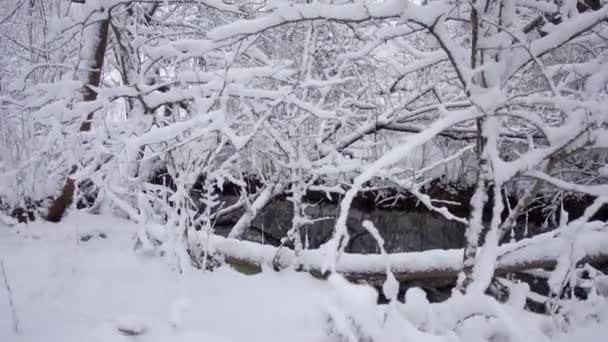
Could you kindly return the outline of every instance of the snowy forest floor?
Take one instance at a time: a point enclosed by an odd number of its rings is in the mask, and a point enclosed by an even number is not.
[[[222,267],[213,272],[189,272],[181,275],[172,269],[166,258],[137,255],[132,249],[137,225],[115,218],[72,213],[61,225],[38,222],[12,227],[0,226],[0,253],[9,285],[19,333],[15,335],[8,290],[0,278],[0,341],[80,342],[85,341],[127,341],[286,342],[336,341],[336,337],[327,337],[328,312],[332,312],[344,291],[330,282],[317,280],[305,273],[268,271],[257,275],[247,276],[236,272],[227,267]],[[586,340],[585,342],[605,341],[608,331],[608,319],[603,321],[579,325],[565,334],[554,334],[552,340],[561,342]],[[144,331],[140,336],[127,336],[119,332],[119,328]],[[81,241],[81,236],[93,236],[87,241]],[[365,291],[367,297],[373,297],[373,291]]]

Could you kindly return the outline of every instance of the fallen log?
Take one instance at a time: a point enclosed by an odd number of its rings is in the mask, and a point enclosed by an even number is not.
[[[462,268],[463,249],[451,249],[449,250],[431,250],[419,252],[395,253],[385,256],[377,254],[342,254],[336,265],[336,271],[354,282],[364,282],[376,286],[381,285],[386,278],[386,269],[387,263],[397,279],[403,282],[418,280],[452,279],[457,277]],[[500,275],[534,269],[549,269],[554,268],[564,252],[563,248],[564,244],[572,244],[577,259],[568,261],[572,263],[601,262],[608,262],[608,231],[592,231],[581,233],[571,242],[554,231],[499,246],[495,274]],[[324,268],[325,255],[321,249],[303,250],[297,258],[294,251],[286,248],[280,249],[275,247],[252,242],[214,236],[211,240],[212,248],[216,254],[222,255],[226,263],[254,270],[260,270],[265,267],[273,268],[273,261],[278,252],[279,269],[292,268],[309,272],[318,277],[323,277],[328,274]]]

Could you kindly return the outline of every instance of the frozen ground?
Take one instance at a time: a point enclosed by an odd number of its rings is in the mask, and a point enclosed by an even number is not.
[[[321,318],[324,284],[303,274],[275,273],[253,276],[246,276],[227,269],[220,269],[213,273],[198,273],[179,277],[163,259],[138,256],[132,251],[134,225],[116,219],[87,216],[72,217],[63,225],[36,223],[20,227],[17,234],[14,228],[0,227],[0,249],[14,298],[21,333],[19,338],[13,336],[7,296],[4,286],[0,289],[0,341],[125,341],[133,340],[117,332],[117,326],[139,324],[147,330],[137,341],[264,341],[318,341],[323,339],[323,322]],[[83,243],[78,237],[87,233],[105,233],[107,238],[101,238],[97,235]]]
[[[373,292],[358,288],[341,288],[339,282],[322,282],[300,272],[267,272],[253,276],[246,276],[225,267],[212,273],[197,272],[181,275],[172,270],[166,258],[138,256],[132,250],[135,225],[115,218],[73,214],[61,224],[35,223],[13,227],[0,226],[0,253],[11,289],[20,334],[15,335],[8,296],[0,272],[0,341],[82,342],[87,341],[175,341],[296,342],[335,341],[336,337],[326,337],[328,312],[335,312],[342,305],[357,315],[374,317],[378,315],[371,303],[374,299]],[[608,321],[603,324],[589,324],[573,330],[567,335],[552,334],[552,339],[561,342],[576,341],[595,342],[604,341],[608,333]],[[403,338],[389,338],[396,341],[421,341],[403,330]],[[459,336],[442,336],[442,341],[456,341],[466,337],[466,333]],[[118,330],[142,332],[137,336],[128,336]],[[93,236],[87,241],[81,241],[80,237],[87,234]]]

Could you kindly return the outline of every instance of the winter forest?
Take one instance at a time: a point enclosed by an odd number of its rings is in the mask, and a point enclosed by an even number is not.
[[[599,342],[608,336],[608,0],[0,0],[0,341],[369,342]]]

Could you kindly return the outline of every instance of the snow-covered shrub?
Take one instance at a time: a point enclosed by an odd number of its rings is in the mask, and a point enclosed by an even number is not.
[[[355,342],[360,341],[441,341],[484,342],[549,341],[556,328],[551,317],[527,312],[517,299],[502,304],[492,297],[484,294],[462,294],[455,292],[451,298],[441,303],[429,303],[424,292],[418,288],[410,288],[406,294],[404,303],[394,301],[387,305],[377,305],[374,290],[369,287],[351,284],[339,276],[332,276],[329,281],[334,291],[329,298],[327,311],[330,325],[330,335],[341,341]]]

